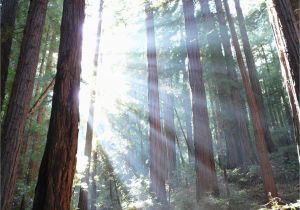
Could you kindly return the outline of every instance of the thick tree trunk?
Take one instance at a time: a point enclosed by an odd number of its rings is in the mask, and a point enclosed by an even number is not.
[[[2,1],[1,2],[2,6],[1,7],[1,94],[0,105],[0,109],[2,109],[2,106],[5,95],[5,89],[7,77],[8,75],[9,59],[11,51],[12,41],[14,32],[17,9],[19,0],[4,0]]]
[[[223,0],[225,8],[227,18],[229,25],[230,30],[232,37],[232,41],[236,52],[236,56],[238,61],[243,82],[246,92],[247,99],[249,106],[253,123],[254,132],[256,143],[256,147],[258,154],[260,162],[262,176],[263,180],[264,188],[266,194],[271,193],[273,197],[277,197],[277,191],[273,177],[272,170],[268,157],[268,154],[266,144],[264,137],[263,126],[260,119],[258,107],[252,90],[249,78],[247,74],[246,67],[244,63],[241,50],[238,41],[238,39],[232,17],[230,13],[229,6],[227,0]]]
[[[159,102],[158,79],[156,51],[155,41],[154,22],[153,12],[149,3],[146,3],[145,6],[146,19],[147,39],[147,50],[148,72],[148,96],[149,118],[150,131],[149,134],[150,160],[150,170],[151,190],[155,195],[159,202],[166,202],[165,177],[165,167],[164,160],[165,146],[162,139],[161,133],[160,112]]]
[[[237,127],[239,131],[234,133],[236,139],[240,139],[240,145],[239,147],[244,157],[244,164],[246,165],[251,164],[257,162],[257,160],[250,140],[249,133],[247,126],[248,117],[247,116],[247,112],[244,100],[242,99],[240,90],[238,88],[238,80],[234,62],[232,50],[231,49],[230,38],[228,34],[228,29],[226,23],[225,16],[221,0],[215,0],[217,15],[218,20],[220,29],[220,35],[224,51],[225,58],[228,77],[232,81],[233,85],[231,85],[231,92],[232,106],[230,109],[230,113],[235,116],[238,122]]]
[[[300,52],[299,38],[298,40],[297,31],[292,20],[292,15],[289,8],[288,2],[284,0],[268,0],[268,9],[270,22],[271,22],[280,61],[282,74],[284,82],[288,96],[291,108],[295,134],[294,134],[297,144],[298,158],[300,163],[300,132],[299,128],[300,122],[299,91],[299,84]]]
[[[20,56],[18,62],[15,78],[12,89],[12,93],[10,99],[5,119],[2,130],[1,141],[1,157],[2,161],[1,168],[1,207],[6,210],[10,209],[10,204],[15,186],[17,166],[18,166],[20,153],[20,148],[23,143],[23,138],[22,137],[25,125],[26,118],[33,89],[36,69],[38,62],[42,33],[46,12],[48,0],[31,0],[27,20],[24,33],[20,51]]]
[[[215,23],[213,15],[209,7],[209,0],[200,0],[201,6],[201,13],[204,27],[204,31],[207,37],[208,50],[210,57],[210,63],[209,67],[212,67],[211,71],[212,71],[215,79],[213,86],[215,86],[216,98],[216,104],[220,107],[216,110],[219,120],[217,129],[220,130],[220,134],[219,138],[226,142],[227,147],[227,167],[232,168],[241,166],[243,162],[243,155],[240,150],[240,140],[238,135],[234,131],[238,125],[238,122],[234,115],[231,115],[232,103],[230,93],[230,88],[226,80],[226,76],[229,79],[226,68],[225,58],[223,57],[222,50],[221,41],[219,37],[219,34],[215,27]]]
[[[245,23],[245,21],[242,10],[240,6],[240,0],[234,0],[237,14],[237,18],[239,25],[240,32],[243,45],[243,49],[245,56],[248,69],[249,76],[251,84],[258,107],[260,113],[259,113],[263,127],[266,142],[268,151],[272,152],[276,151],[276,148],[273,142],[271,137],[269,125],[267,117],[266,108],[264,104],[262,92],[258,77],[254,59],[251,48],[246,28]]]
[[[79,110],[78,94],[80,83],[81,62],[82,28],[84,17],[85,0],[64,0],[61,28],[61,36],[58,59],[56,81],[53,98],[51,115],[46,146],[39,172],[38,180],[35,192],[35,196],[33,204],[33,210],[69,210],[71,198],[73,177],[74,177],[76,162],[77,142],[78,132]]]
[[[213,152],[211,132],[209,127],[209,123],[205,90],[204,87],[203,74],[203,70],[200,58],[197,27],[194,15],[194,5],[192,0],[182,0],[185,23],[186,41],[186,45],[189,62],[189,78],[192,95],[192,105],[194,134],[195,156],[196,184],[196,198],[198,202],[204,193],[208,191],[218,192],[217,180]]]

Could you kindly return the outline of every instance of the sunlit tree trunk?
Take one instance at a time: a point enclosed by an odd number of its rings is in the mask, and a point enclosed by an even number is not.
[[[205,90],[204,88],[203,73],[203,68],[200,59],[200,54],[198,40],[198,32],[194,14],[194,5],[192,0],[183,0],[183,8],[185,23],[186,41],[186,45],[189,62],[189,78],[192,95],[193,128],[194,134],[195,156],[196,184],[196,198],[198,202],[204,193],[205,192],[211,191],[218,192],[217,180],[213,152],[211,132],[209,127],[209,123]]]
[[[252,90],[250,81],[247,73],[245,64],[243,60],[242,53],[238,41],[238,39],[235,28],[229,8],[228,2],[227,0],[223,0],[225,8],[227,18],[232,38],[233,45],[236,53],[236,55],[239,65],[242,78],[246,93],[246,95],[250,110],[253,123],[254,132],[257,152],[259,157],[264,188],[266,194],[271,193],[273,197],[278,196],[277,191],[274,180],[270,163],[268,158],[268,154],[265,139],[264,133],[261,121],[260,119],[258,107]]]
[[[175,133],[174,114],[174,98],[172,94],[167,92],[166,96],[165,105],[165,110],[164,116],[165,114],[164,121],[164,128],[166,139],[167,161],[168,175],[171,178],[174,174],[175,176],[176,166],[176,150],[175,146],[176,144],[175,137]]]
[[[276,149],[271,137],[269,125],[266,112],[266,108],[264,104],[262,92],[258,77],[254,59],[251,48],[246,28],[245,23],[245,21],[242,10],[240,6],[240,0],[234,0],[237,14],[237,18],[239,25],[240,32],[243,45],[243,49],[245,56],[248,69],[248,72],[251,84],[258,107],[260,113],[259,113],[263,127],[264,131],[265,138],[267,146],[269,152],[274,152]]]
[[[166,201],[165,179],[165,175],[164,152],[164,146],[163,141],[161,135],[160,112],[159,102],[158,79],[156,51],[155,41],[154,22],[153,12],[150,3],[145,3],[146,22],[147,36],[147,50],[148,72],[148,96],[149,118],[149,123],[150,127],[149,136],[150,158],[150,169],[151,191],[155,193],[155,195],[159,201],[164,202]]]
[[[292,112],[292,116],[294,127],[295,134],[294,134],[297,144],[298,158],[300,163],[300,137],[299,139],[300,133],[299,127],[300,123],[299,90],[299,86],[300,50],[299,40],[297,35],[297,31],[293,23],[292,19],[292,15],[287,1],[283,0],[268,0],[268,9],[270,22],[271,22],[281,66],[281,70],[284,82],[288,96]]]
[[[14,188],[15,188],[17,167],[19,162],[20,150],[23,141],[22,137],[25,125],[26,117],[28,112],[30,100],[32,95],[37,64],[38,64],[39,53],[42,35],[48,0],[31,0],[27,20],[21,46],[20,53],[15,78],[12,89],[12,93],[9,102],[8,108],[2,129],[1,140],[1,158],[2,162],[1,167],[1,209],[9,210]]]
[[[94,70],[92,74],[91,91],[91,96],[89,110],[88,123],[87,121],[86,139],[85,144],[84,155],[87,156],[88,160],[84,176],[82,179],[82,184],[88,186],[85,189],[82,185],[80,188],[80,192],[81,192],[79,196],[83,196],[83,198],[79,197],[79,201],[82,203],[78,203],[78,207],[84,208],[80,210],[85,210],[83,209],[90,204],[88,204],[89,199],[88,198],[89,190],[91,187],[91,194],[94,186],[94,184],[90,185],[89,181],[90,175],[90,168],[91,162],[92,146],[93,136],[94,130],[93,132],[94,120],[94,109],[96,97],[97,73],[99,61],[100,42],[102,26],[102,14],[104,1],[102,0],[100,1],[99,14],[99,20],[97,29],[96,42],[96,46],[94,54],[94,58],[93,62],[94,66]],[[91,209],[94,208],[94,204],[90,202],[91,208]],[[83,202],[88,202],[86,203]]]
[[[237,73],[236,73],[234,60],[230,42],[230,38],[228,32],[228,28],[226,24],[225,14],[223,9],[221,0],[215,0],[216,7],[217,13],[217,19],[219,23],[220,31],[220,35],[224,51],[224,54],[226,63],[227,73],[230,80],[234,84],[232,84],[230,89],[232,102],[232,106],[229,112],[234,114],[238,122],[237,129],[238,127],[239,132],[235,132],[235,138],[240,139],[240,150],[244,157],[244,164],[248,165],[257,162],[256,158],[250,139],[248,130],[247,125],[248,118],[244,100],[242,99],[240,90],[238,88],[238,84]]]
[[[56,80],[53,97],[51,114],[46,146],[39,172],[33,205],[33,210],[69,210],[70,208],[73,178],[75,172],[78,132],[79,110],[78,93],[80,84],[82,36],[82,27],[84,19],[84,14],[85,0],[65,0],[63,6],[63,10],[61,28],[61,36],[58,59]]]
[[[1,92],[0,109],[2,108],[2,104],[5,96],[5,89],[8,72],[9,63],[13,36],[14,32],[17,9],[19,0],[5,0],[1,1],[2,6],[1,7]]]

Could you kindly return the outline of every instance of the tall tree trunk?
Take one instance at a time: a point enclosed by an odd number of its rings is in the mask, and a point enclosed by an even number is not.
[[[8,75],[9,59],[11,51],[12,41],[14,32],[17,9],[19,0],[4,0],[0,3],[2,3],[1,10],[1,94],[0,105],[0,109],[2,109],[2,105],[5,95],[5,89],[7,77]]]
[[[257,162],[255,154],[250,140],[249,133],[247,126],[248,117],[247,116],[247,111],[245,106],[245,102],[241,96],[241,92],[238,88],[238,80],[234,62],[233,55],[230,42],[230,38],[228,32],[228,28],[227,28],[225,16],[221,0],[215,0],[216,7],[217,13],[217,18],[219,23],[220,31],[220,35],[223,47],[226,64],[227,72],[229,78],[232,83],[230,90],[231,94],[232,104],[230,111],[235,117],[237,119],[238,123],[237,127],[240,132],[235,132],[235,138],[240,139],[240,149],[244,157],[244,164],[248,165]]]
[[[249,40],[245,24],[245,21],[242,10],[240,6],[240,0],[234,0],[237,14],[237,18],[239,25],[240,32],[243,45],[243,49],[245,56],[248,69],[248,72],[252,88],[258,107],[262,125],[263,125],[264,133],[268,151],[272,152],[276,151],[276,148],[273,142],[271,137],[269,125],[267,117],[266,108],[264,104],[262,92],[262,90],[259,82],[258,75],[256,67]]]
[[[213,152],[211,132],[209,127],[209,123],[205,90],[204,87],[202,64],[200,58],[200,54],[198,40],[198,32],[194,14],[194,5],[192,0],[182,0],[185,23],[186,41],[186,45],[189,62],[189,78],[192,95],[192,105],[194,134],[195,156],[196,184],[196,200],[199,201],[203,194],[205,192],[209,191],[218,192],[217,180],[214,160],[213,156]]]
[[[10,204],[15,186],[17,166],[18,166],[20,153],[20,148],[23,143],[23,139],[22,137],[25,125],[26,118],[33,89],[36,70],[38,62],[39,53],[44,22],[45,18],[48,0],[31,0],[26,25],[21,46],[20,53],[11,95],[8,108],[2,130],[1,141],[1,157],[2,161],[1,168],[1,207],[6,210],[10,209]]]
[[[97,208],[96,204],[97,202],[97,188],[95,176],[97,175],[97,162],[98,156],[97,151],[94,151],[93,154],[93,164],[91,176],[92,181],[91,186],[91,205],[90,209],[92,210],[96,210]]]
[[[213,86],[215,86],[216,98],[216,104],[220,107],[216,111],[219,119],[218,128],[216,128],[220,130],[220,139],[226,142],[227,148],[227,167],[232,168],[241,166],[243,162],[243,155],[240,150],[240,140],[238,135],[234,131],[238,125],[238,121],[235,117],[235,115],[231,116],[232,103],[230,97],[230,88],[227,81],[224,79],[228,76],[226,68],[225,58],[223,57],[222,50],[221,42],[218,31],[216,30],[215,25],[214,17],[209,7],[209,0],[200,0],[201,8],[201,13],[203,21],[203,28],[206,35],[207,36],[208,50],[210,58],[209,67],[212,67],[212,71],[214,75],[215,81]]]
[[[82,203],[81,205],[84,209],[84,207],[89,205],[88,198],[90,183],[89,184],[91,160],[92,148],[94,120],[94,109],[96,97],[97,74],[99,57],[100,43],[101,34],[102,26],[102,15],[104,0],[100,0],[99,14],[99,18],[97,30],[96,41],[96,45],[94,55],[94,61],[93,59],[94,68],[91,85],[92,86],[91,91],[91,96],[90,103],[88,120],[86,134],[85,151],[84,155],[88,157],[88,162],[86,168],[85,174],[82,180],[88,187],[89,188],[85,189],[82,187],[82,192],[81,192],[80,196],[84,196],[86,198],[80,198],[78,199],[82,202],[87,202],[86,204]],[[93,191],[95,185],[96,184],[92,183],[91,190],[92,193]],[[91,203],[91,204],[91,209],[95,208],[93,203]],[[93,193],[90,195],[93,196]]]
[[[182,91],[182,95],[185,114],[185,120],[184,118],[187,135],[188,158],[190,164],[193,163],[194,155],[193,135],[192,126],[192,119],[191,112],[192,114],[191,105],[191,101],[190,92],[188,84],[188,73],[184,68],[183,73],[183,79],[186,84],[183,89]],[[184,59],[182,60],[185,60],[185,56]]]
[[[156,51],[153,12],[150,3],[146,2],[145,5],[146,20],[147,38],[147,50],[148,72],[148,96],[149,118],[150,131],[149,134],[150,160],[150,170],[151,190],[155,195],[160,202],[166,202],[165,176],[165,166],[163,157],[165,152],[165,146],[162,139],[161,133],[160,112],[159,102],[158,79]]]
[[[56,80],[53,97],[51,114],[46,146],[39,172],[33,205],[33,210],[69,210],[71,198],[73,177],[75,172],[78,132],[79,110],[78,94],[80,83],[82,38],[82,27],[84,19],[84,14],[85,0],[64,0],[61,28],[61,36],[58,59]]]
[[[236,56],[239,64],[240,70],[242,76],[243,82],[246,92],[247,99],[249,106],[253,123],[254,132],[256,143],[256,147],[259,157],[262,175],[263,180],[264,188],[266,194],[271,193],[273,197],[278,196],[277,191],[273,177],[272,170],[268,157],[268,154],[262,124],[260,119],[258,107],[252,90],[249,78],[247,74],[245,63],[244,63],[241,50],[238,41],[238,39],[235,28],[229,8],[228,2],[227,0],[223,0],[225,8],[227,18],[232,38],[233,45],[236,52]]]
[[[283,0],[268,0],[268,9],[270,22],[271,22],[281,66],[281,70],[284,82],[288,96],[291,108],[294,127],[294,134],[297,144],[298,158],[300,163],[300,132],[299,128],[300,124],[300,118],[299,95],[299,84],[300,52],[299,40],[297,36],[297,32],[293,23],[292,19],[292,15],[289,8],[287,1]]]
[[[175,134],[174,114],[174,98],[172,94],[167,92],[166,96],[165,107],[164,128],[166,139],[167,160],[168,175],[170,179],[172,177],[175,175],[176,167],[176,161]]]

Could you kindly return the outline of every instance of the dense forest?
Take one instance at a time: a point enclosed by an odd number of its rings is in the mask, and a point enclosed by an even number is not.
[[[299,65],[300,61],[300,2],[295,0],[69,0],[1,0],[1,210],[8,210],[155,210],[300,209],[300,181],[299,177],[300,149]]]

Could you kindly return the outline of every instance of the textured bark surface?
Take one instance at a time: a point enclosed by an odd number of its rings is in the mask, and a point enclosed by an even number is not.
[[[197,27],[194,15],[194,6],[192,0],[183,0],[183,8],[185,23],[186,41],[186,45],[189,63],[189,78],[192,95],[193,128],[194,134],[195,156],[196,184],[196,199],[199,201],[204,192],[211,191],[218,192],[217,180],[213,155],[212,139],[209,124],[206,97],[203,79],[203,71],[202,64],[200,60],[200,54],[198,40],[198,34]]]
[[[15,22],[18,4],[19,0],[5,0],[1,1],[2,6],[1,7],[1,92],[0,109],[2,108],[2,104],[5,96],[5,89],[8,72],[9,63],[9,59],[11,51],[12,42],[14,29],[15,27]]]
[[[257,152],[259,157],[260,165],[265,192],[267,197],[269,192],[271,193],[273,197],[278,196],[277,191],[274,180],[271,166],[269,161],[268,156],[267,148],[263,129],[259,114],[260,113],[252,90],[250,81],[247,73],[245,64],[243,60],[242,53],[238,42],[238,38],[232,18],[227,0],[223,0],[225,8],[227,18],[232,38],[232,40],[236,55],[239,65],[244,87],[245,87],[246,95],[250,110],[252,119],[255,138]]]
[[[80,84],[82,36],[82,27],[84,19],[84,14],[85,0],[65,0],[63,6],[63,11],[61,27],[61,36],[58,59],[56,79],[52,104],[52,108],[46,146],[39,172],[33,205],[33,210],[66,210],[70,209],[70,205],[72,190],[72,184],[75,171],[77,146],[79,112],[78,93]]]
[[[240,6],[240,0],[234,0],[237,14],[237,18],[239,25],[240,32],[243,45],[243,49],[245,56],[248,69],[248,72],[252,88],[259,111],[260,118],[263,126],[265,138],[267,146],[268,152],[272,152],[276,151],[276,148],[272,140],[268,121],[267,116],[267,112],[266,108],[264,104],[261,86],[260,85],[257,71],[248,36],[245,24],[245,21],[244,16],[242,10]]]
[[[149,3],[146,3],[145,8],[146,18],[147,40],[147,50],[148,72],[148,96],[149,118],[149,124],[150,128],[149,132],[150,166],[150,170],[151,190],[155,195],[159,201],[163,202],[166,201],[165,178],[165,162],[164,158],[165,148],[161,134],[160,111],[159,101],[158,80],[157,64],[155,39],[153,11]]]
[[[287,1],[281,0],[268,0],[268,6],[269,18],[271,23],[276,43],[278,54],[280,61],[282,74],[284,82],[288,96],[291,108],[295,134],[294,135],[297,143],[298,151],[298,158],[300,163],[300,132],[299,128],[300,122],[299,94],[299,86],[300,50],[299,40],[297,34],[295,27],[293,23],[291,13]]]
[[[1,157],[2,161],[1,168],[1,209],[10,210],[10,204],[15,186],[17,166],[18,166],[20,153],[20,148],[23,142],[23,138],[22,137],[25,125],[26,117],[28,112],[30,100],[32,95],[37,64],[38,64],[38,60],[42,34],[46,12],[48,0],[32,0],[30,3],[28,15],[24,33],[21,45],[20,53],[11,95],[7,111],[2,130],[1,139]]]
[[[238,84],[237,73],[236,73],[232,50],[231,49],[230,38],[228,34],[228,28],[226,24],[225,14],[223,9],[221,0],[215,0],[216,7],[217,13],[217,18],[219,23],[220,31],[220,35],[223,47],[226,64],[227,72],[229,78],[232,82],[231,88],[230,92],[231,92],[232,105],[230,111],[236,118],[238,122],[237,128],[241,132],[234,132],[235,139],[239,139],[240,143],[239,147],[243,156],[243,164],[250,165],[248,164],[256,163],[257,161],[253,148],[251,144],[248,130],[247,125],[247,112],[244,101],[241,96],[240,89],[239,91]]]

